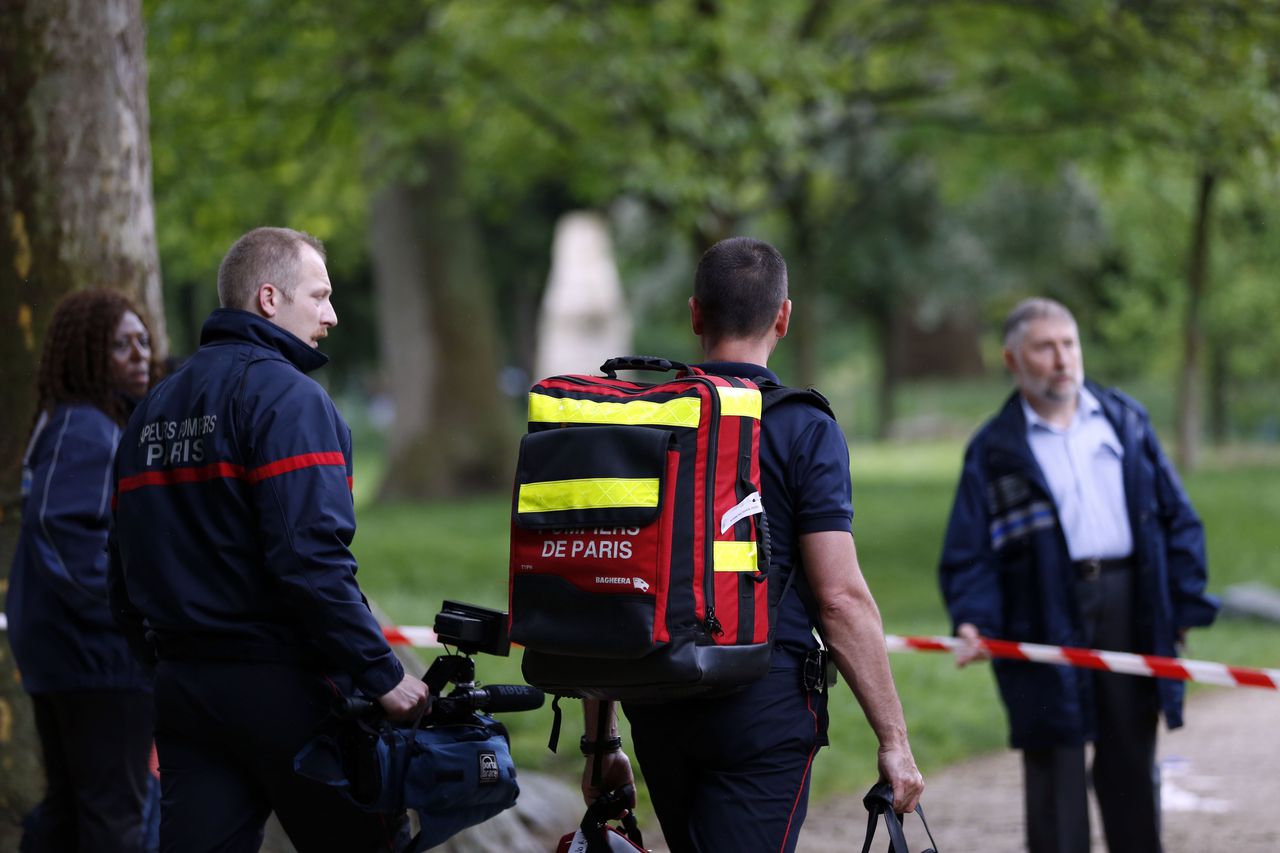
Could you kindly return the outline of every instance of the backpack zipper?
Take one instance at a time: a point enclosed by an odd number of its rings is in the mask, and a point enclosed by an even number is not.
[[[714,381],[699,377],[687,377],[699,379],[699,383],[710,389],[711,421],[713,428],[708,430],[706,493],[704,499],[706,503],[704,518],[706,525],[704,531],[704,567],[703,578],[705,615],[703,629],[712,637],[723,636],[724,630],[715,613],[714,549],[716,461],[718,452],[720,413],[720,396]]]

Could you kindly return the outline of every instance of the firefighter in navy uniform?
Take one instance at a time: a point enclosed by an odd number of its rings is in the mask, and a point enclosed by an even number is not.
[[[819,626],[836,665],[851,686],[879,742],[878,761],[881,777],[892,784],[896,811],[914,810],[924,786],[911,752],[902,710],[888,664],[879,612],[859,568],[851,530],[852,504],[847,441],[833,417],[812,405],[788,400],[767,410],[760,439],[761,493],[770,527],[773,564],[786,572],[803,572],[778,605],[770,673],[742,690],[724,696],[654,704],[624,703],[636,754],[668,847],[673,851],[794,851],[806,811],[812,760],[826,740],[826,692],[803,674],[818,645],[812,631]],[[692,325],[709,362],[698,365],[707,373],[778,382],[766,366],[769,355],[788,329],[791,311],[784,258],[770,245],[746,238],[730,238],[711,247],[700,260],[690,303]],[[630,761],[622,749],[611,704],[586,701],[582,751],[589,756],[583,779],[583,795],[590,803],[605,790],[615,790],[631,780]],[[601,787],[591,785],[595,753],[601,753]],[[601,730],[599,711],[610,708]]]
[[[224,258],[217,277],[221,307],[205,321],[199,350],[138,407],[125,429],[116,462],[116,503],[110,575],[111,608],[139,654],[156,660],[156,736],[162,783],[161,850],[258,850],[268,813],[274,811],[298,850],[390,850],[402,826],[347,804],[337,793],[293,773],[292,758],[325,719],[333,696],[357,689],[378,700],[392,719],[405,719],[426,708],[426,685],[401,669],[358,587],[349,546],[355,530],[350,432],[322,387],[305,375],[328,361],[315,347],[337,322],[321,242],[298,231],[261,227],[239,238]]]

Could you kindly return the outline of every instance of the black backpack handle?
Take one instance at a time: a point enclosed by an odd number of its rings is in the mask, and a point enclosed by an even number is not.
[[[901,820],[893,808],[893,794],[891,785],[885,781],[880,781],[870,789],[863,799],[863,803],[869,814],[867,831],[861,853],[868,853],[875,833],[878,816],[883,813],[890,838],[889,853],[910,853],[905,837]],[[922,807],[918,804],[915,811],[920,817],[932,846],[922,853],[936,853],[936,844],[929,829]]]
[[[701,373],[701,371],[691,367],[686,363],[653,356],[621,356],[606,360],[599,369],[610,379],[616,379],[617,370],[645,370],[661,372],[666,372],[674,370],[681,374]]]

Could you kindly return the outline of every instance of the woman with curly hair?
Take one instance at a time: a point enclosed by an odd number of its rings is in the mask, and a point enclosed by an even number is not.
[[[47,332],[37,380],[38,407],[24,459],[22,524],[6,601],[10,642],[26,693],[30,694],[47,777],[46,797],[28,821],[22,851],[139,851],[145,849],[144,821],[151,806],[149,768],[153,720],[150,674],[136,661],[111,616],[106,592],[107,550],[113,462],[122,426],[150,385],[153,372],[150,336],[145,322],[128,298],[112,290],[98,289],[73,293],[57,304]]]

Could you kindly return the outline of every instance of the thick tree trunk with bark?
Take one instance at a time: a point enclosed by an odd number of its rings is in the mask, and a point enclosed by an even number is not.
[[[377,195],[371,220],[371,244],[381,335],[381,361],[396,412],[389,439],[388,470],[379,495],[384,498],[433,498],[508,488],[515,458],[514,415],[498,388],[498,361],[491,291],[484,272],[476,227],[460,208],[453,151],[434,145],[423,153],[430,178],[420,185],[394,184]]]
[[[1179,376],[1177,400],[1177,462],[1183,473],[1192,470],[1197,463],[1201,442],[1202,360],[1203,338],[1201,307],[1208,279],[1210,222],[1217,176],[1210,168],[1202,169],[1197,184],[1197,195],[1187,273],[1187,300],[1183,332],[1183,357]]]
[[[0,0],[0,577],[5,587],[19,522],[19,466],[34,406],[34,379],[43,333],[55,302],[67,292],[90,286],[110,286],[131,294],[148,314],[159,354],[167,350],[154,226],[144,43],[140,0]],[[19,687],[7,641],[0,643],[0,849],[17,849],[16,820],[40,797],[42,783],[27,699]]]

